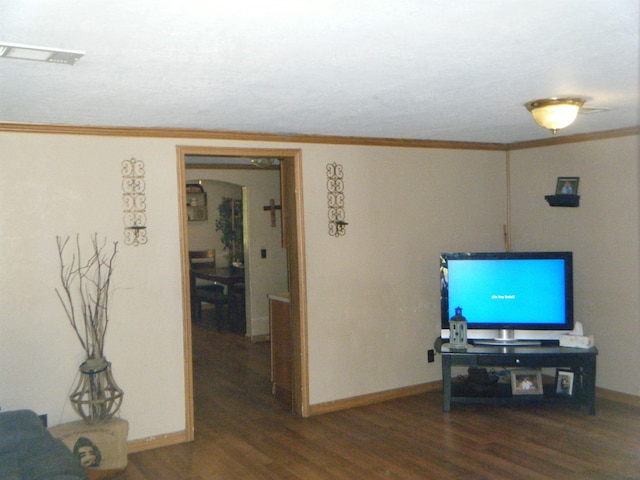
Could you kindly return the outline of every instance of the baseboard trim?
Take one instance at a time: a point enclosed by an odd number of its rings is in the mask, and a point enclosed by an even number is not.
[[[611,390],[606,389],[598,387],[596,390],[596,398],[601,398],[613,401],[630,406],[640,408],[640,396],[633,395]]]
[[[189,441],[186,431],[180,431],[178,432],[170,433],[162,435],[149,437],[130,441],[127,444],[129,454],[163,447],[184,443]]]
[[[440,380],[423,384],[364,395],[333,401],[311,405],[309,408],[309,415],[313,416],[356,407],[363,406],[394,399],[434,391],[442,392],[442,381]],[[630,406],[640,408],[640,396],[633,395],[605,389],[598,387],[596,390],[596,397],[613,401]]]
[[[270,341],[270,334],[264,334],[262,335],[254,335],[250,337],[250,339],[251,343],[255,343],[266,342]]]
[[[408,396],[420,394],[425,392],[442,390],[442,381],[435,381],[427,383],[406,387],[363,395],[311,405],[309,407],[309,416],[318,415],[372,404]]]

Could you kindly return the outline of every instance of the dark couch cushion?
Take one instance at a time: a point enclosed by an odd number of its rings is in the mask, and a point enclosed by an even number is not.
[[[74,456],[64,444],[49,433],[35,413],[29,410],[17,410],[19,411],[0,412],[0,480],[88,480],[87,475]]]
[[[41,438],[49,434],[39,418],[33,411],[27,410],[15,410],[17,411],[0,412],[0,454],[2,453],[15,451],[16,446],[22,441],[37,438]]]
[[[0,479],[5,480],[22,480],[18,464],[16,452],[12,451],[8,452],[0,453]]]
[[[63,478],[67,478],[77,480],[87,478],[84,470],[69,450],[60,440],[51,437],[46,442],[40,441],[23,441],[18,448],[17,454],[21,472],[24,479],[37,480],[45,480]]]

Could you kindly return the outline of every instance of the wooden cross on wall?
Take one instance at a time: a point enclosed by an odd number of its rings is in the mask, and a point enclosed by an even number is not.
[[[268,206],[264,206],[263,209],[265,211],[270,211],[271,221],[271,227],[274,228],[276,227],[276,210],[280,210],[282,209],[281,205],[275,205],[275,201],[271,198]]]

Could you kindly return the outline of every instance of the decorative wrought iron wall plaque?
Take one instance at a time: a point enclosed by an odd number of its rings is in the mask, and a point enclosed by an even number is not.
[[[328,230],[330,235],[337,237],[345,235],[345,227],[349,223],[345,222],[343,169],[342,165],[337,164],[335,163],[328,164],[326,169],[327,175],[328,203]]]
[[[146,222],[146,210],[145,181],[144,179],[145,171],[143,162],[132,157],[131,159],[122,161],[122,176],[123,202],[124,242],[126,245],[139,246],[147,243]]]

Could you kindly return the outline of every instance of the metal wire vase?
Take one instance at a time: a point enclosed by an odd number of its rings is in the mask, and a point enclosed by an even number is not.
[[[111,372],[111,364],[103,357],[87,359],[80,367],[80,376],[77,384],[73,392],[70,396],[70,401],[74,409],[87,423],[94,424],[103,423],[110,419],[120,408],[123,398],[123,392],[116,383]]]

